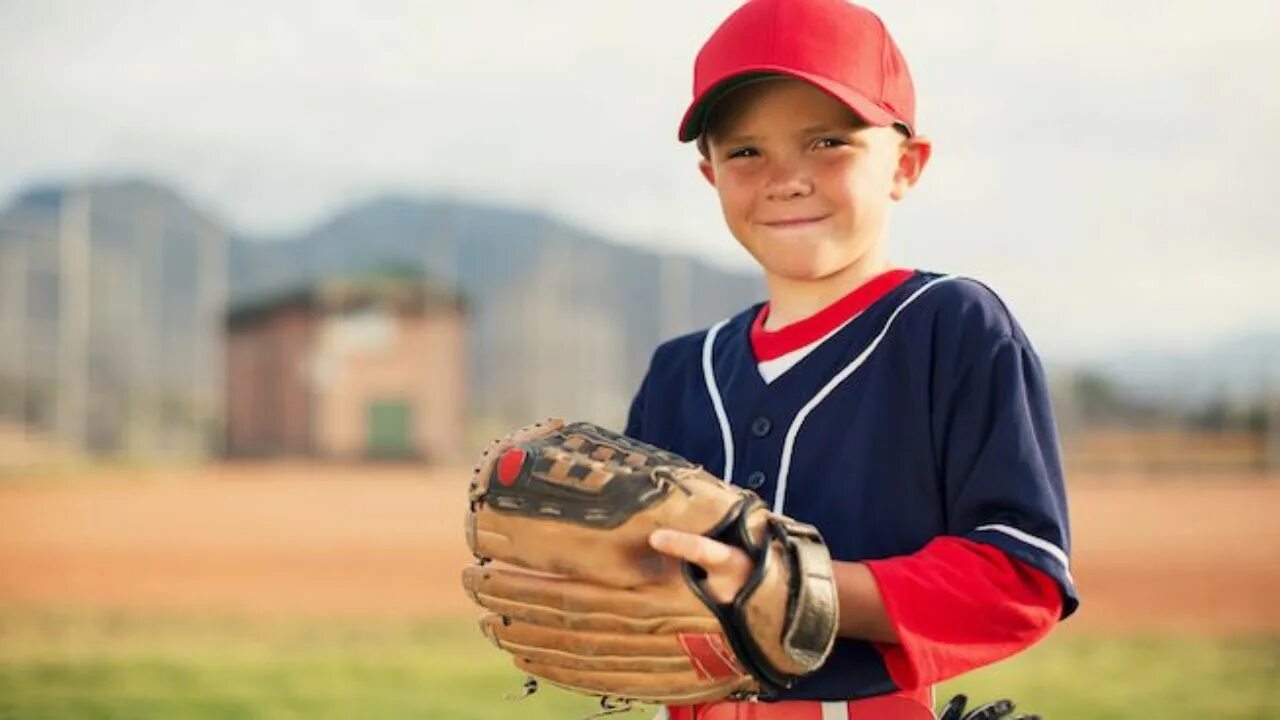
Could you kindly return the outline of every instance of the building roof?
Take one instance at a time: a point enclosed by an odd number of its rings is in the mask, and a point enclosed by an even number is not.
[[[285,309],[296,309],[324,314],[377,306],[403,313],[413,313],[432,309],[451,308],[465,313],[465,301],[451,284],[412,268],[394,267],[374,269],[366,272],[327,279],[237,304],[228,311],[228,326],[251,324]]]

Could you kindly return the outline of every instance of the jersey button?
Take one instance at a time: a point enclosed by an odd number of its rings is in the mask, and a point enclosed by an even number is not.
[[[768,435],[771,430],[772,426],[771,420],[766,417],[757,417],[752,423],[750,428],[753,435],[758,438],[762,438]]]
[[[755,490],[763,486],[766,480],[765,473],[757,470],[749,474],[746,480],[746,486],[750,489]]]

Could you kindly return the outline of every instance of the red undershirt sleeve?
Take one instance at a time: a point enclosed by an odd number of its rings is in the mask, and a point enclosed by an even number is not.
[[[1015,560],[995,546],[954,536],[942,536],[912,555],[866,562],[878,586],[900,642],[896,644],[877,644],[894,682],[903,690],[933,684],[1007,657],[1029,647],[1051,630],[1062,613],[1063,601],[1059,586],[1049,575],[1021,561]]]

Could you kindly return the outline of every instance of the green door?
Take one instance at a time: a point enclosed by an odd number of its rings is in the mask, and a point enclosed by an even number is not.
[[[407,402],[394,400],[377,400],[369,404],[367,414],[367,456],[381,458],[406,458],[415,454],[412,442],[412,421],[411,408]]]

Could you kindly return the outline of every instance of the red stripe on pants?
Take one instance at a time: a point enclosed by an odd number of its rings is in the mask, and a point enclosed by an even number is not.
[[[823,720],[821,701],[782,701],[778,702],[718,702],[687,706],[667,706],[669,720]],[[934,716],[930,710],[931,692],[928,687],[914,691],[849,701],[847,705],[848,720],[933,720]]]

